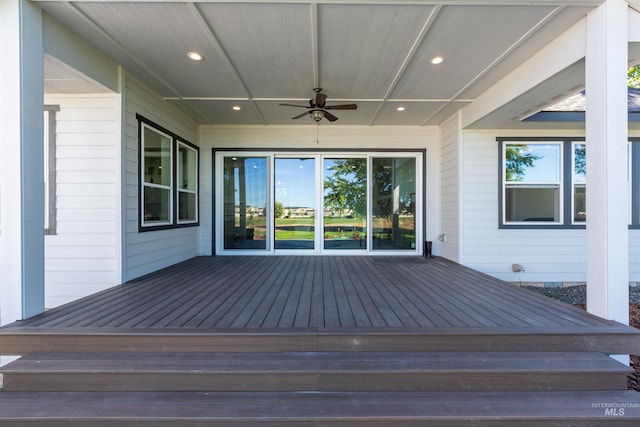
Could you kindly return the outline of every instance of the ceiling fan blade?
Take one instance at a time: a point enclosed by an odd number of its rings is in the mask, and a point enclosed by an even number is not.
[[[325,104],[327,97],[327,95],[323,93],[319,92],[317,92],[315,98],[315,103],[316,107],[323,108]]]
[[[338,117],[337,117],[330,113],[326,111],[324,111],[324,117],[331,122],[338,120]]]
[[[310,107],[301,105],[291,104],[281,103],[278,105],[283,106],[295,107],[306,108],[312,108]]]
[[[306,111],[308,112],[305,112],[299,115],[292,117],[293,120],[298,119],[310,114],[311,114],[311,111]]]
[[[333,109],[334,110],[356,110],[357,108],[357,104],[343,104],[341,105],[336,105],[328,106],[324,107],[324,109],[329,110]]]

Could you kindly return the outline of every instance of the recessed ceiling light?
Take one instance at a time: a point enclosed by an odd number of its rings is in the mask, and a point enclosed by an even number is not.
[[[432,58],[430,62],[434,65],[438,65],[443,63],[444,61],[444,57],[440,56],[436,56]]]
[[[235,105],[231,108],[235,111],[240,111],[241,109],[241,107],[237,105]]]
[[[203,60],[204,58],[200,53],[193,51],[187,53],[187,56],[194,61],[196,61],[198,62]]]
[[[401,112],[404,111],[405,111],[405,107],[403,106],[399,106],[398,108],[397,106],[397,111]]]

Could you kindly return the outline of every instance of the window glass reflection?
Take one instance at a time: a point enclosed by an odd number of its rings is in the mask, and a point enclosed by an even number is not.
[[[275,158],[275,202],[274,206],[275,238],[274,249],[315,249],[315,158]]]
[[[263,157],[224,157],[224,249],[267,249],[266,238],[267,198],[268,194],[267,183],[267,159]]]
[[[416,158],[373,158],[372,163],[372,214],[373,250],[414,250],[416,246],[416,219],[415,215],[416,199]]]
[[[324,174],[324,210],[323,214],[324,224],[324,249],[349,250],[366,250],[366,231],[367,227],[366,214],[366,158],[325,158],[323,166]]]
[[[505,178],[504,204],[505,222],[560,222],[561,218],[561,159],[562,143],[536,143],[534,144],[506,144],[504,154]]]

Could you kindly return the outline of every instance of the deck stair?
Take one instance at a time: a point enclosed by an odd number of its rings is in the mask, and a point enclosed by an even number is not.
[[[330,352],[293,353],[52,353],[30,354],[4,368],[4,390],[8,392],[19,391],[135,391],[150,392],[173,391],[343,391],[356,392],[379,391],[492,391],[525,390],[618,390],[626,388],[628,368],[605,355],[598,353],[479,353]]]
[[[28,354],[2,368],[4,379],[4,391],[0,397],[0,426],[123,426],[130,425],[177,426],[397,426],[458,425],[468,422],[473,425],[637,425],[640,421],[640,393],[626,390],[626,378],[630,369],[599,352],[350,352],[128,352],[106,353],[46,352]]]

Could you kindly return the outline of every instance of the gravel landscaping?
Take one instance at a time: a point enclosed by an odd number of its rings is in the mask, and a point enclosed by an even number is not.
[[[523,288],[531,290],[572,305],[582,305],[586,304],[586,285],[578,285],[580,286],[558,287],[547,287],[523,286]],[[640,303],[640,286],[633,286],[629,288],[629,300],[631,304],[636,304]]]
[[[559,300],[563,302],[577,306],[584,309],[586,308],[586,285],[578,286],[562,287],[538,287],[522,286],[525,288]],[[629,295],[630,325],[636,328],[640,329],[640,286],[633,286],[629,288]],[[631,355],[631,366],[634,370],[635,374],[629,377],[628,384],[629,389],[640,391],[640,355]]]

